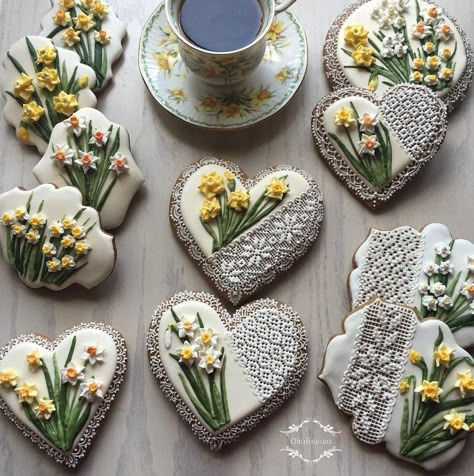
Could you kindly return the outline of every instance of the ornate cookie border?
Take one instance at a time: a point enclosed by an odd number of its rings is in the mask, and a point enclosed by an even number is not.
[[[97,430],[109,411],[112,403],[116,397],[126,373],[128,356],[125,340],[121,333],[109,325],[102,323],[91,322],[89,323],[82,323],[66,331],[54,340],[35,334],[28,334],[22,335],[8,342],[0,351],[0,362],[16,344],[27,342],[38,344],[52,351],[65,339],[80,330],[87,329],[96,329],[108,334],[114,341],[117,351],[117,360],[115,372],[113,378],[106,394],[99,407],[86,427],[78,443],[73,449],[71,453],[64,453],[48,443],[39,435],[20,421],[0,396],[0,409],[9,420],[14,423],[21,433],[57,462],[71,468],[75,468],[86,455],[96,435]]]
[[[225,309],[219,299],[207,292],[182,291],[162,303],[155,311],[148,330],[146,344],[149,362],[151,369],[167,399],[176,407],[177,412],[185,422],[189,424],[193,433],[212,450],[217,451],[235,442],[246,432],[255,428],[258,423],[275,412],[296,392],[308,366],[308,346],[309,342],[306,330],[298,314],[290,306],[271,299],[262,299],[243,305],[232,315]],[[258,410],[219,433],[212,433],[203,425],[194,412],[181,397],[169,379],[161,360],[159,345],[159,332],[160,320],[164,313],[173,306],[188,301],[197,301],[212,307],[219,315],[220,319],[227,331],[232,331],[249,314],[256,310],[270,306],[283,309],[294,322],[298,332],[296,338],[299,349],[294,373],[290,375],[284,387],[265,402]]]

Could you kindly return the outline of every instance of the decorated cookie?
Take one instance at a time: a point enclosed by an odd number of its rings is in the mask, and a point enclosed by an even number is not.
[[[121,385],[126,371],[127,351],[124,339],[116,330],[103,324],[87,323],[72,328],[54,341],[35,334],[24,335],[13,340],[0,350],[0,408],[22,433],[57,462],[74,468],[86,454]]]
[[[59,187],[70,186],[76,187],[84,196],[84,204],[93,207],[99,212],[103,229],[115,228],[122,224],[133,196],[144,182],[144,178],[131,155],[128,131],[122,126],[111,122],[101,113],[94,109],[86,108],[78,111],[54,128],[45,155],[32,171],[40,183],[52,183]]]
[[[126,28],[123,22],[119,20],[111,6],[107,3],[97,0],[51,0],[52,8],[43,19],[41,23],[42,30],[40,35],[52,39],[56,45],[76,52],[80,57],[82,63],[89,66],[94,70],[97,77],[97,82],[94,89],[96,91],[103,89],[112,77],[112,65],[122,53],[122,41],[126,33]]]
[[[367,91],[351,87],[334,92],[323,98],[313,111],[312,124],[313,136],[322,156],[338,179],[344,183],[350,192],[370,208],[376,208],[382,206],[400,190],[436,155],[444,140],[447,129],[447,112],[444,103],[425,87],[414,85],[400,85],[389,90],[380,98]]]
[[[115,253],[114,238],[102,231],[99,216],[96,210],[82,205],[82,197],[79,191],[71,186],[58,189],[53,185],[45,184],[28,191],[19,187],[0,195],[0,241],[4,257],[26,285],[33,288],[46,287],[55,291],[64,289],[75,283],[87,288],[91,288],[99,284],[111,274],[115,263]]]
[[[331,85],[336,89],[353,86],[367,89],[377,94],[382,94],[395,85],[409,82],[426,86],[444,101],[450,112],[464,99],[471,84],[474,70],[473,52],[468,38],[455,19],[444,10],[431,1],[415,0],[358,0],[347,7],[330,28],[324,48],[324,66]]]
[[[219,300],[211,295],[201,292],[181,292],[163,303],[155,312],[147,337],[147,347],[152,371],[160,383],[161,389],[200,440],[215,450],[232,443],[280,407],[296,390],[307,368],[307,335],[300,318],[290,307],[276,301],[268,299],[255,301],[242,307],[232,316],[223,307]]]
[[[243,171],[235,164],[212,158],[207,158],[191,165],[180,175],[171,196],[170,219],[176,234],[188,252],[204,271],[208,278],[227,299],[235,305],[247,298],[272,281],[282,272],[290,268],[297,259],[304,255],[317,236],[323,217],[322,196],[313,178],[307,173],[287,165],[271,168],[259,173],[254,179],[248,179]]]
[[[93,69],[80,63],[80,57],[74,52],[55,47],[51,41],[43,37],[29,36],[19,40],[9,49],[3,62],[4,70],[0,78],[0,88],[6,100],[4,111],[6,121],[16,128],[18,138],[26,144],[35,145],[40,153],[44,153],[55,125],[68,118],[81,107],[95,107],[97,100],[90,88],[95,86],[96,78]]]
[[[430,224],[420,231],[407,226],[388,231],[372,229],[367,239],[354,255],[354,270],[349,277],[349,286],[354,309],[376,296],[393,303],[407,305],[414,307],[420,319],[433,318],[443,321],[453,332],[459,344],[466,348],[474,346],[474,243],[461,239],[455,240],[447,227],[440,224]]]
[[[474,431],[474,361],[457,343],[448,327],[442,322],[431,319],[420,322],[416,312],[410,308],[384,302],[377,299],[352,312],[344,323],[344,334],[331,339],[326,351],[324,367],[320,377],[328,386],[338,408],[353,417],[352,430],[358,439],[370,445],[385,443],[388,451],[396,457],[416,463],[428,470],[433,470],[445,465],[456,458],[463,448],[467,434]]]

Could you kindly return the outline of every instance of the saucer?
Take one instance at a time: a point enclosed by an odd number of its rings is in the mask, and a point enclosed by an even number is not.
[[[250,77],[239,84],[227,86],[214,86],[201,81],[188,71],[181,58],[178,49],[178,40],[167,23],[164,3],[161,3],[148,20],[140,38],[139,65],[143,80],[158,103],[172,114],[193,125],[216,130],[234,130],[252,126],[270,117],[282,109],[292,98],[303,81],[307,66],[307,43],[303,28],[294,14],[288,11],[281,13],[277,16],[267,37],[267,48],[262,63]]]

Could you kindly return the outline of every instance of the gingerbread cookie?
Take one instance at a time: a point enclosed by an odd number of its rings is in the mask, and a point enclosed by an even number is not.
[[[300,318],[290,307],[276,301],[268,299],[255,301],[240,308],[231,316],[216,298],[204,292],[182,292],[161,304],[154,314],[147,337],[147,346],[151,368],[166,396],[199,439],[215,450],[232,443],[284,404],[287,399],[295,392],[307,367],[307,335]]]
[[[0,87],[6,101],[4,115],[7,122],[16,128],[17,136],[23,143],[36,146],[40,153],[44,153],[55,125],[68,118],[81,107],[95,107],[97,100],[91,89],[95,85],[96,79],[94,71],[89,67],[80,63],[80,58],[76,53],[55,47],[50,39],[34,36],[28,36],[19,40],[9,49],[3,62],[4,70],[0,78]]]
[[[332,25],[326,39],[323,58],[326,74],[332,87],[336,89],[351,87],[365,88],[378,95],[397,85],[409,82],[426,86],[442,99],[450,112],[464,99],[472,82],[474,67],[473,51],[466,35],[456,20],[430,0],[359,0],[348,6]]]
[[[402,227],[389,231],[371,230],[369,236],[354,255],[354,269],[349,278],[349,286],[353,307],[360,306],[375,296],[396,304],[404,304],[415,308],[420,319],[433,318],[443,321],[453,332],[459,344],[467,348],[474,345],[474,244],[464,239],[454,239],[448,228],[440,224],[430,224],[420,231],[408,226]]]
[[[418,464],[429,470],[438,469],[456,458],[462,450],[468,433],[474,431],[474,362],[467,352],[460,347],[446,324],[436,320],[419,321],[415,310],[376,299],[353,312],[344,322],[344,334],[331,339],[326,351],[324,368],[319,378],[327,384],[338,409],[352,416],[352,430],[358,439],[370,445],[385,443],[387,450],[396,457]]]
[[[45,155],[32,171],[40,183],[52,183],[59,187],[72,186],[78,189],[83,195],[85,205],[93,207],[99,212],[103,229],[116,228],[122,224],[133,196],[144,182],[144,178],[132,156],[128,132],[123,126],[111,122],[101,113],[94,109],[86,108],[78,111],[66,120],[55,126]]]
[[[51,0],[52,8],[43,19],[41,23],[42,31],[39,35],[52,39],[55,44],[63,48],[69,49],[79,54],[82,63],[91,67],[97,76],[97,82],[93,91],[101,91],[112,78],[112,64],[119,58],[123,51],[122,46],[122,41],[126,33],[126,26],[116,15],[113,8],[108,3],[97,0]]]
[[[343,182],[350,192],[370,208],[376,208],[382,206],[407,184],[436,154],[443,143],[447,130],[447,111],[444,103],[425,87],[414,85],[402,85],[391,88],[380,98],[366,91],[352,87],[336,91],[323,98],[313,111],[312,128],[314,139],[324,159],[337,178]]]
[[[33,288],[46,287],[55,291],[64,289],[75,283],[87,288],[91,288],[99,284],[111,274],[115,263],[115,254],[114,238],[101,229],[99,216],[96,210],[82,205],[82,197],[79,191],[71,186],[58,189],[53,185],[45,184],[28,191],[19,187],[0,195],[0,241],[4,257],[26,285]]]
[[[101,323],[86,323],[70,329],[54,341],[35,334],[25,335],[12,340],[0,350],[0,408],[22,433],[56,461],[69,467],[75,467],[86,454],[96,435],[97,430],[108,411],[118,392],[126,371],[127,351],[124,339],[115,329]]]
[[[173,229],[191,256],[199,265],[210,280],[227,299],[235,305],[251,296],[263,286],[271,282],[282,272],[290,268],[296,260],[305,254],[311,244],[317,237],[324,213],[321,193],[312,177],[304,171],[285,165],[268,169],[260,173],[253,179],[249,179],[237,165],[213,158],[208,158],[192,164],[179,177],[171,196],[170,219]]]

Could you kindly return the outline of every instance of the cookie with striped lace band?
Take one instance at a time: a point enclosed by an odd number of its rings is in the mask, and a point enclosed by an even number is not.
[[[329,168],[354,196],[371,209],[382,207],[408,184],[435,156],[443,143],[447,130],[447,111],[443,102],[432,92],[424,86],[404,84],[389,89],[381,97],[365,90],[352,87],[338,90],[322,98],[313,111],[312,120],[312,130],[316,145]]]
[[[129,135],[124,126],[111,122],[100,112],[95,109],[82,108],[54,128],[45,154],[32,171],[40,183],[51,183],[59,187],[72,186],[78,189],[83,195],[85,205],[94,208],[99,212],[103,228],[107,230],[116,228],[122,224],[133,197],[144,182],[144,178],[132,155]]]
[[[5,99],[4,115],[7,122],[15,128],[19,140],[28,145],[34,145],[42,155],[45,151],[53,129],[57,124],[65,120],[82,107],[96,107],[97,99],[91,89],[96,85],[96,76],[92,68],[81,63],[79,55],[75,52],[56,47],[51,40],[37,36],[27,36],[17,41],[8,51],[2,63],[4,70],[0,77],[0,90]]]
[[[32,288],[44,287],[56,291],[62,290],[74,284],[78,284],[88,289],[98,285],[111,274],[115,266],[116,254],[114,237],[102,230],[98,213],[94,208],[83,206],[81,191],[69,186],[58,189],[52,184],[43,184],[29,191],[19,187],[0,195],[0,242],[4,258],[26,285]]]
[[[349,278],[349,290],[353,309],[376,296],[393,303],[407,305],[414,308],[420,320],[430,318],[442,321],[450,328],[459,344],[465,348],[474,347],[474,244],[467,240],[454,238],[450,230],[443,224],[429,224],[419,231],[409,226],[405,226],[386,231],[372,229],[368,237],[354,254],[354,269]]]
[[[242,306],[234,314],[230,314],[216,297],[207,293],[185,291],[177,294],[160,305],[153,316],[147,336],[147,348],[151,369],[167,399],[171,401],[174,408],[201,441],[213,450],[217,450],[236,441],[283,405],[297,389],[306,369],[308,361],[307,349],[308,343],[307,334],[297,313],[287,305],[270,299],[261,299]],[[180,436],[168,436],[178,442]]]
[[[456,19],[445,10],[430,0],[358,0],[347,7],[335,21],[328,32],[324,47],[323,60],[325,71],[331,86],[335,89],[350,87],[363,88],[381,96],[388,90],[400,84],[407,83],[423,85],[433,91],[446,105],[450,114],[466,96],[471,85],[474,72],[474,56],[470,41]]]
[[[352,417],[352,431],[359,440],[370,445],[385,444],[387,449],[393,456],[420,465],[427,470],[438,469],[455,460],[463,449],[467,435],[474,430],[474,362],[468,353],[459,346],[448,326],[439,320],[429,319],[420,322],[415,309],[375,299],[353,311],[344,321],[342,334],[332,339],[327,346],[324,366],[319,378],[327,385],[338,408]]]
[[[126,372],[127,352],[125,341],[119,332],[107,325],[100,323],[85,323],[68,330],[54,341],[35,334],[23,335],[12,340],[0,350],[0,409],[11,422],[29,439],[58,463],[75,468],[86,455],[101,425],[118,393]]]
[[[186,250],[221,294],[234,305],[244,301],[292,267],[295,262],[305,254],[318,235],[324,213],[322,194],[313,178],[306,172],[288,165],[273,167],[260,172],[255,178],[249,179],[239,165],[214,158],[206,158],[189,166],[181,173],[171,194],[170,207],[170,222],[176,235]]]

